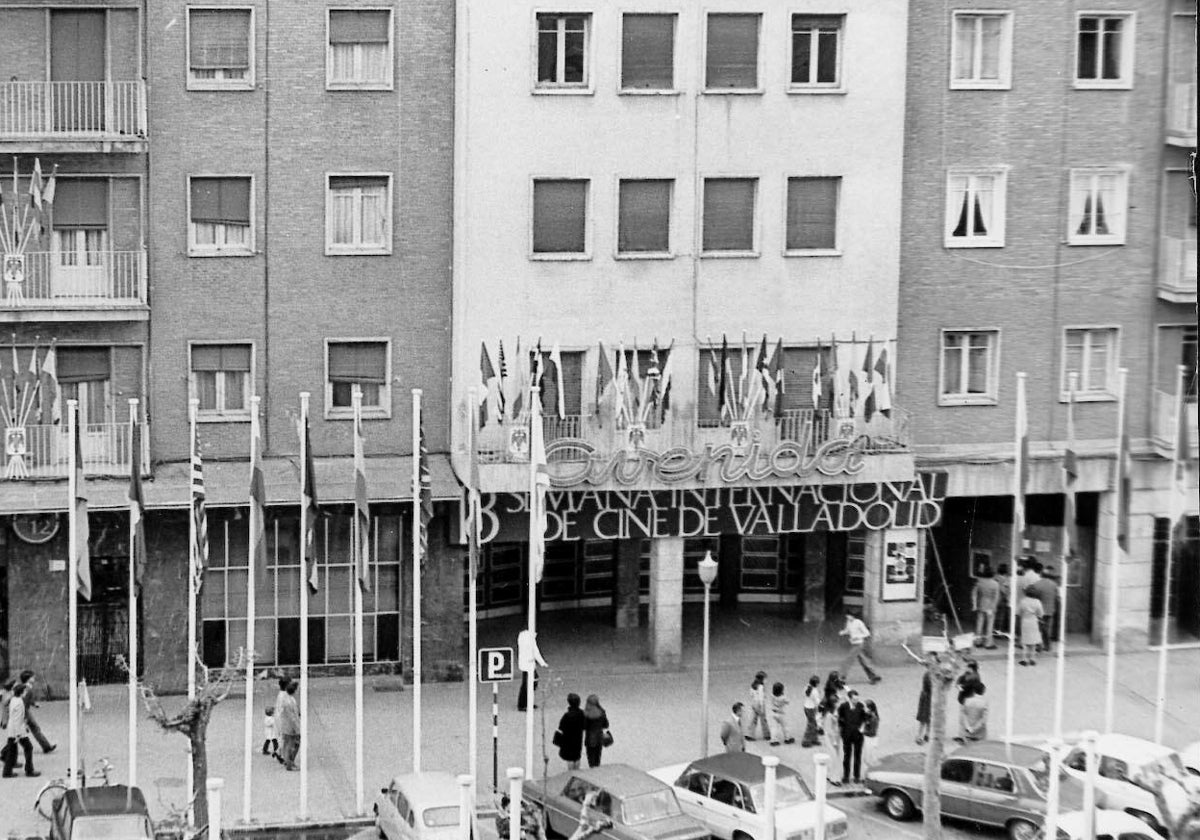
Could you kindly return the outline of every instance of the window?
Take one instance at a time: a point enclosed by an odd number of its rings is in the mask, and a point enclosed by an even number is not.
[[[711,92],[754,91],[758,89],[758,50],[760,14],[709,14],[707,20],[706,63],[705,89]]]
[[[1117,332],[1116,328],[1075,328],[1065,330],[1064,343],[1064,356],[1061,387],[1063,400],[1067,398],[1069,382],[1069,373],[1078,373],[1076,400],[1115,399],[1116,389],[1115,383]]]
[[[391,175],[327,175],[326,240],[326,254],[391,254],[392,239],[390,219],[391,197]]]
[[[188,88],[192,90],[252,89],[254,85],[253,57],[253,10],[249,8],[188,8]]]
[[[622,256],[667,255],[670,251],[670,217],[673,180],[665,179],[655,180],[621,180],[619,184],[618,208],[618,254]]]
[[[1126,782],[1133,783],[1129,776],[1129,769],[1128,764],[1124,761],[1111,756],[1101,756],[1098,772],[1101,777]]]
[[[189,253],[193,256],[231,254],[250,254],[253,250],[253,232],[251,223],[252,201],[251,178],[247,176],[192,177],[190,181],[189,204]]]
[[[942,352],[941,379],[939,403],[943,405],[984,404],[995,404],[997,393],[998,342],[999,334],[995,331],[943,331],[942,336]]]
[[[977,764],[977,773],[975,781],[977,787],[1009,793],[1015,792],[1015,783],[1011,772],[1007,767],[983,762]]]
[[[983,171],[952,171],[948,174],[945,247],[1003,247],[1005,232],[1005,198],[1006,174],[1004,170],[996,169]]]
[[[392,12],[388,9],[362,9],[348,10],[330,9],[328,20],[327,79],[326,84],[328,89],[391,89],[393,76],[392,39]]]
[[[375,416],[390,416],[390,366],[389,343],[384,340],[327,340],[326,417],[351,417],[355,385],[361,390],[364,415]]]
[[[792,53],[791,86],[795,88],[838,88],[840,84],[841,35],[844,17],[839,15],[798,15],[792,15]]]
[[[788,179],[787,192],[786,248],[787,252],[806,251],[834,251],[837,247],[837,215],[841,177],[796,177]]]
[[[1095,244],[1125,244],[1125,210],[1127,203],[1127,172],[1121,169],[1107,168],[1083,168],[1070,170],[1070,193],[1067,243],[1074,245]]]
[[[621,58],[621,90],[626,91],[669,91],[674,89],[674,36],[677,16],[673,14],[638,14],[628,13],[623,15]]]
[[[1132,14],[1081,14],[1078,18],[1078,26],[1076,50],[1076,87],[1130,88],[1132,84],[1133,50],[1133,25],[1134,19]]]
[[[755,249],[755,227],[754,223],[757,179],[749,178],[707,178],[704,182],[702,250],[707,253],[725,253],[752,254]]]
[[[958,89],[1006,89],[1011,88],[1012,14],[1008,12],[993,12],[981,13],[955,12],[953,16],[953,32],[951,66],[951,87]]]
[[[57,354],[57,380],[61,390],[60,399],[64,410],[68,399],[78,400],[80,413],[79,422],[85,432],[103,433],[103,429],[90,429],[86,427],[113,422],[113,405],[111,400],[112,350],[107,347],[61,347]],[[108,441],[97,441],[85,433],[84,442],[85,451],[104,451],[103,447],[108,445]]]
[[[1064,760],[1064,765],[1077,771],[1086,772],[1087,768],[1087,756],[1085,750],[1081,748],[1075,748]]]
[[[127,287],[121,282],[120,265],[113,267],[113,261],[121,259],[110,254],[109,213],[109,180],[102,178],[87,179],[58,179],[52,219],[50,295],[57,298],[80,297],[111,297],[115,292],[122,297],[128,295]]]
[[[585,257],[587,253],[587,211],[589,182],[583,179],[561,180],[538,179],[533,182],[532,252],[534,256],[569,257]]]
[[[708,774],[701,771],[692,771],[686,780],[685,788],[689,791],[707,797],[709,793],[712,777]]]
[[[970,783],[972,779],[974,770],[973,762],[962,759],[948,759],[943,762],[941,770],[941,778],[946,781],[961,783]]]
[[[248,406],[251,393],[251,357],[252,349],[250,344],[193,344],[191,348],[191,396],[199,400],[198,415],[199,419],[224,419],[228,418],[249,419]]]
[[[537,43],[537,72],[536,87],[544,89],[585,89],[589,86],[587,59],[590,15],[547,13],[537,15],[538,38]]]

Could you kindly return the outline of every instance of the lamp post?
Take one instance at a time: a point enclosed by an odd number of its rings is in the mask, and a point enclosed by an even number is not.
[[[701,755],[705,758],[708,754],[708,745],[709,679],[710,596],[711,587],[717,576],[718,563],[712,559],[711,551],[707,551],[705,557],[698,564],[699,575],[704,586],[703,621],[702,687],[701,734]]]

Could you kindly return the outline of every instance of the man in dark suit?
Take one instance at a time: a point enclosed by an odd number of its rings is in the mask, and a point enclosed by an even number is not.
[[[850,690],[845,701],[838,708],[837,717],[843,748],[843,775],[841,784],[848,784],[852,779],[855,784],[860,783],[863,738],[862,729],[867,717],[866,711],[855,690]]]

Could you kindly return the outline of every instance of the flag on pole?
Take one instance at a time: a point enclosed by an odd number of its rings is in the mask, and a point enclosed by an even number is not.
[[[252,415],[251,432],[251,467],[249,492],[250,510],[250,561],[254,567],[255,581],[267,585],[267,558],[265,532],[265,506],[266,496],[262,460],[261,426],[256,412]]]
[[[639,353],[635,337],[629,360],[629,378],[632,393],[631,406],[631,415],[639,418],[644,393],[640,365]]]
[[[709,354],[709,361],[707,367],[707,387],[711,396],[718,397],[717,385],[719,376],[717,372],[717,361],[716,350],[710,341]]]
[[[361,414],[361,397],[354,400],[353,458],[354,464],[355,491],[354,510],[357,543],[355,550],[356,576],[363,591],[370,591],[370,573],[369,556],[370,534],[370,516],[365,467],[364,442]],[[424,449],[422,436],[422,454]]]
[[[496,417],[497,395],[500,380],[493,366],[485,343],[481,341],[481,357],[480,361],[483,390],[480,396],[479,417],[480,426],[486,425],[489,416]]]
[[[821,359],[823,351],[819,338],[818,338],[816,353],[816,357],[811,376],[811,396],[814,410],[819,410],[820,408],[823,383],[822,372],[822,363]]]
[[[1014,503],[1015,553],[1019,555],[1023,551],[1026,528],[1026,494],[1029,470],[1028,466],[1029,450],[1028,427],[1025,384],[1024,376],[1020,375],[1017,382],[1015,428],[1016,447],[1015,451],[1014,490]]]
[[[502,340],[500,340],[498,351],[498,393],[497,397],[499,412],[499,421],[503,421],[507,405],[507,401],[509,385],[509,378]]]
[[[72,537],[77,559],[76,568],[78,593],[86,600],[91,600],[92,590],[89,545],[88,498],[86,487],[79,421],[79,412],[76,406],[73,447],[75,452],[74,481],[75,532]]]
[[[1127,553],[1129,549],[1129,531],[1131,487],[1130,466],[1130,440],[1127,423],[1122,423],[1123,431],[1119,444],[1117,471],[1117,480],[1119,484],[1119,508],[1117,512],[1117,543],[1121,551]],[[1123,404],[1118,407],[1118,412],[1124,415],[1125,408]]]
[[[530,436],[530,454],[531,486],[530,512],[533,530],[531,535],[530,556],[531,581],[539,584],[543,578],[545,547],[545,533],[547,524],[546,493],[550,485],[544,438],[542,415],[539,406],[535,406],[531,419]]]
[[[873,336],[868,341],[862,368],[866,383],[866,395],[863,407],[863,416],[866,421],[870,422],[877,410],[877,406],[875,392],[873,350]]]
[[[730,362],[729,358],[727,337],[723,334],[722,339],[718,393],[718,407],[722,420],[731,410],[729,399],[729,392],[732,387]]]
[[[615,377],[614,416],[618,426],[623,415],[628,421],[629,413],[628,399],[629,377],[626,353],[623,342],[619,342],[617,357],[617,367]]]
[[[303,421],[302,433],[304,438],[305,452],[305,475],[301,493],[301,498],[303,538],[307,547],[306,555],[308,564],[307,580],[311,592],[316,593],[319,588],[319,575],[315,544],[315,538],[318,520],[323,514],[319,504],[315,488],[315,464],[308,419],[306,415]],[[356,492],[357,488],[357,463],[356,465]]]
[[[191,455],[191,511],[195,524],[194,560],[191,570],[193,590],[198,594],[202,587],[204,573],[207,565],[208,549],[207,519],[205,505],[206,495],[203,474],[203,468],[199,440],[197,439]]]
[[[50,176],[41,192],[42,202],[48,205],[53,205],[56,192],[56,180],[58,164],[54,164]]]
[[[611,364],[607,356],[602,340],[598,345],[598,365],[596,385],[596,413],[598,424],[602,426],[603,412],[603,404],[608,397],[608,393],[612,387],[614,376]]]
[[[880,414],[890,418],[892,409],[888,357],[886,345],[880,351],[874,367],[877,377],[873,387],[876,401],[876,407]]]
[[[525,405],[529,388],[529,377],[530,367],[527,359],[523,359],[519,337],[518,336],[514,353],[514,374],[511,378],[512,382],[513,395],[509,403],[511,407],[511,418],[515,420],[519,418]]]
[[[1078,475],[1077,455],[1074,449],[1074,423],[1075,387],[1070,387],[1068,393],[1067,418],[1067,444],[1063,460],[1064,498],[1064,528],[1070,552],[1068,556],[1073,556],[1078,550],[1079,543],[1076,524],[1077,514],[1077,500],[1076,496]],[[1074,386],[1074,376],[1072,375],[1070,384]]]
[[[661,394],[660,404],[661,418],[665,419],[666,413],[669,409],[672,384],[674,356],[673,352],[674,338],[669,346],[664,352],[664,361],[662,366],[660,390]]]
[[[564,381],[561,352],[559,344],[556,339],[550,352],[549,358],[554,367],[554,383],[556,399],[556,411],[559,419],[565,419],[565,406]]]
[[[773,403],[774,393],[774,386],[770,373],[770,363],[767,337],[764,333],[756,358],[754,368],[751,375],[752,379],[751,386],[747,395],[748,401],[747,410],[769,409]]]
[[[1189,427],[1186,406],[1187,383],[1186,370],[1177,385],[1175,428],[1175,443],[1173,467],[1174,493],[1173,527],[1182,531],[1186,526],[1186,513],[1188,504],[1192,495],[1188,490],[1186,465],[1190,452]]]
[[[129,501],[131,542],[130,547],[130,561],[133,565],[135,584],[141,590],[147,559],[147,553],[144,524],[145,510],[141,473],[142,432],[140,423],[135,418],[131,422],[131,458],[130,482],[127,495]]]
[[[56,348],[51,344],[42,363],[40,375],[39,400],[39,412],[42,423],[60,424],[61,420],[61,403],[57,378],[56,355]]]
[[[777,343],[771,366],[771,378],[774,384],[774,414],[777,419],[783,417],[786,389],[785,384],[784,349],[781,336]]]
[[[750,372],[750,367],[749,350],[746,339],[746,334],[743,330],[741,349],[741,363],[740,372],[737,385],[737,403],[744,405],[744,401]]]
[[[28,192],[33,204],[39,213],[42,211],[43,203],[43,180],[40,159],[35,158],[35,161],[29,185]]]
[[[431,475],[429,467],[428,453],[423,423],[423,408],[417,419],[419,426],[418,476],[419,480],[418,496],[419,506],[419,528],[420,560],[423,567],[428,551],[428,532],[433,513]]]

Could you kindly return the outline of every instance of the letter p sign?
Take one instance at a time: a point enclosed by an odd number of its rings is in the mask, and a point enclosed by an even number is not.
[[[512,680],[514,675],[514,654],[512,648],[506,647],[502,648],[481,648],[478,652],[479,679],[481,683],[492,683]]]

